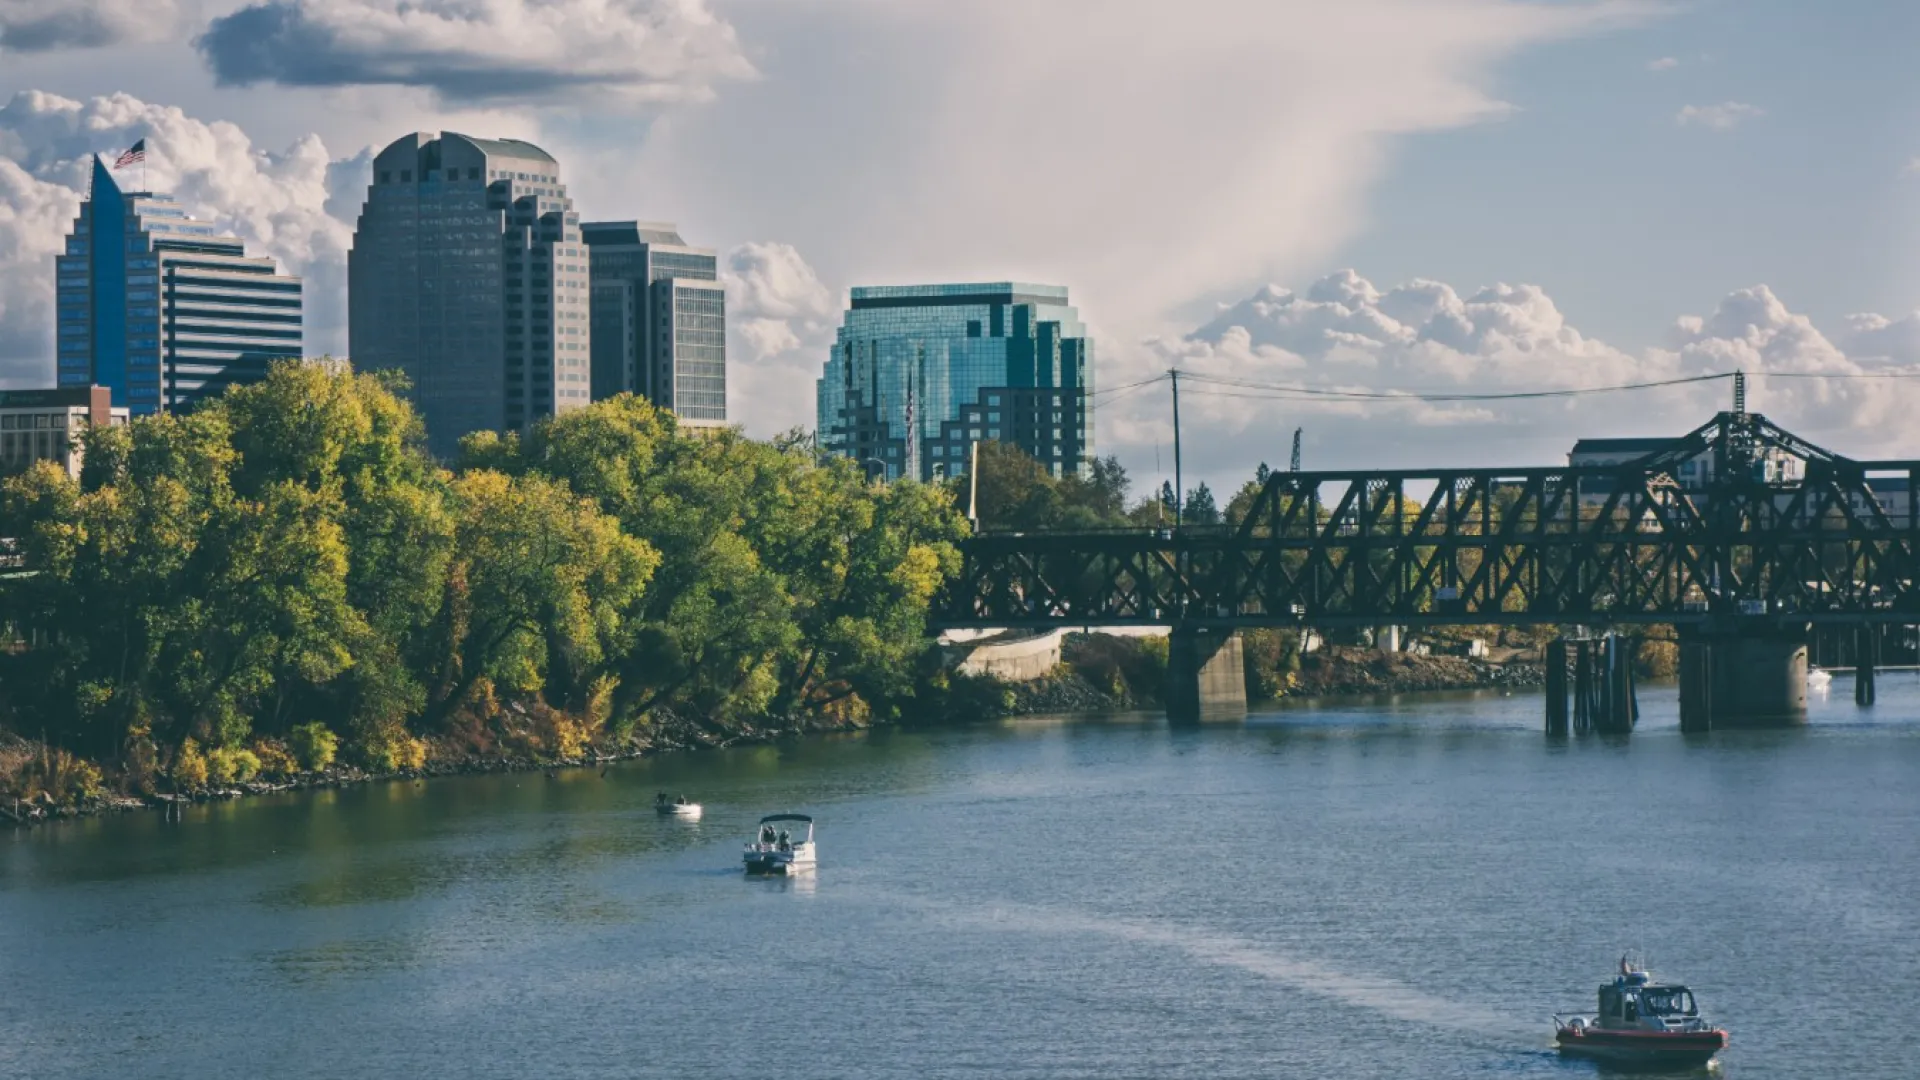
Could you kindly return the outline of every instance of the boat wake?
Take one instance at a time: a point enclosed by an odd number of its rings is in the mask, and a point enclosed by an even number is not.
[[[1339,970],[1318,961],[1289,955],[1247,939],[1161,921],[1151,923],[1029,906],[1001,906],[985,910],[967,910],[917,898],[915,904],[939,909],[942,915],[976,927],[1018,932],[1091,934],[1174,950],[1200,963],[1239,970],[1298,991],[1375,1012],[1393,1019],[1484,1036],[1510,1036],[1513,1030],[1511,1017],[1431,994],[1388,977]]]

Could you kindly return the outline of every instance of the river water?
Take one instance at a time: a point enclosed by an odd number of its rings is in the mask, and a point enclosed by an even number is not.
[[[0,1077],[494,1077],[1586,1077],[1598,1072],[1550,1053],[1550,1012],[1593,1008],[1594,990],[1626,948],[1693,986],[1707,1012],[1734,1032],[1720,1076],[1902,1078],[1920,1075],[1906,1034],[1920,1012],[1920,676],[1885,675],[1877,708],[1857,711],[1842,677],[1802,730],[1680,735],[1671,688],[1644,691],[1642,729],[1628,740],[1545,740],[1538,696],[1462,695],[1283,709],[1194,730],[1149,715],[1031,720],[936,732],[892,731],[663,758],[609,769],[378,785],[195,808],[176,826],[142,814],[0,835]],[[799,881],[746,880],[737,851],[759,814],[786,809],[818,816],[821,868]],[[658,819],[649,804],[658,790],[683,791],[707,804],[699,824]]]

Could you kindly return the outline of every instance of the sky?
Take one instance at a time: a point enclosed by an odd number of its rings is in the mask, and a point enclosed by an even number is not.
[[[1096,340],[1096,451],[1120,456],[1144,491],[1172,469],[1172,412],[1165,382],[1123,387],[1180,368],[1186,477],[1230,491],[1264,461],[1281,465],[1298,426],[1308,468],[1552,464],[1581,436],[1682,434],[1728,403],[1724,379],[1568,398],[1431,401],[1404,392],[1480,395],[1660,382],[1748,370],[1752,406],[1813,441],[1859,457],[1920,456],[1904,422],[1920,398],[1920,372],[1920,77],[1910,64],[1920,5],[1862,0],[1182,0],[0,0],[0,386],[52,382],[52,259],[80,201],[88,155],[150,140],[149,181],[308,279],[309,352],[345,352],[345,259],[374,151],[413,130],[529,138],[553,152],[584,219],[676,220],[689,241],[719,249],[730,296],[730,414],[753,435],[813,426],[813,389],[851,285],[1013,279],[1066,285]]]

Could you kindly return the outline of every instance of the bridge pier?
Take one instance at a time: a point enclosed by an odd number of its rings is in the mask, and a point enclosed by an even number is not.
[[[1165,700],[1169,718],[1175,721],[1194,721],[1219,715],[1243,715],[1247,708],[1242,640],[1238,632],[1199,628],[1177,627],[1170,633]]]
[[[1855,698],[1857,706],[1865,707],[1874,705],[1877,699],[1875,669],[1879,656],[1879,628],[1872,625],[1861,625],[1857,633],[1857,651],[1855,681]]]
[[[1805,628],[1726,628],[1681,629],[1680,693],[1682,730],[1703,731],[1720,728],[1786,726],[1805,722],[1807,707],[1807,633]]]
[[[1569,732],[1568,690],[1567,667],[1567,645],[1564,639],[1555,638],[1545,646],[1546,735],[1565,737]]]

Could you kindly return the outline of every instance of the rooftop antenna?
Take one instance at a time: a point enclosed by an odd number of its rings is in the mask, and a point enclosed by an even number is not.
[[[1301,471],[1301,456],[1302,430],[1299,426],[1295,428],[1292,438],[1290,465],[1290,472],[1297,473]]]

